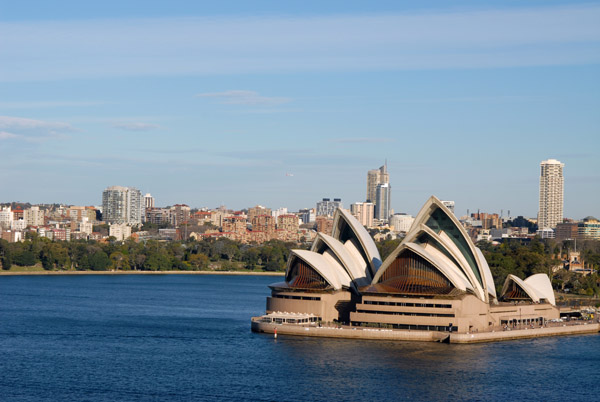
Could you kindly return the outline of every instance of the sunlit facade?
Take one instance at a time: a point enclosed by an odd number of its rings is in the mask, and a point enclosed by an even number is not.
[[[563,219],[564,178],[563,173],[564,164],[554,158],[540,162],[540,177],[539,200],[538,228],[542,229],[554,229]]]

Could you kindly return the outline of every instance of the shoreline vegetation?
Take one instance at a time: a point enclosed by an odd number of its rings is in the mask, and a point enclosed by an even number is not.
[[[284,275],[291,249],[309,249],[309,244],[273,240],[259,244],[244,244],[225,238],[177,241],[148,240],[140,243],[130,239],[122,242],[114,240],[102,241],[53,241],[28,232],[24,241],[12,243],[0,238],[0,275],[46,275],[101,274],[113,275],[128,274],[172,274],[225,275]],[[595,297],[600,307],[600,276],[597,271],[600,266],[600,240],[578,241],[576,245],[571,241],[559,241],[536,238],[526,241],[515,239],[496,244],[483,241],[477,244],[482,251],[489,265],[498,294],[509,273],[523,279],[537,273],[544,273],[549,275],[560,302],[574,297],[584,299]],[[401,240],[389,238],[375,242],[383,261],[397,247]],[[585,275],[568,269],[569,261],[574,259],[591,270],[591,274]]]
[[[172,274],[181,275],[215,275],[248,276],[283,276],[285,272],[251,271],[183,271],[179,270],[161,271],[137,271],[133,270],[115,271],[95,271],[91,270],[83,271],[66,271],[24,270],[13,270],[9,271],[0,271],[0,276],[42,276],[65,275],[168,275]]]

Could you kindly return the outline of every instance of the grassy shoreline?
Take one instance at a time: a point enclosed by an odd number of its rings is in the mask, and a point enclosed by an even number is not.
[[[213,275],[264,276],[283,276],[285,272],[257,272],[249,271],[247,272],[241,271],[162,271],[93,271],[88,271],[0,271],[0,276],[19,276],[44,275],[48,276],[57,275],[169,275],[173,274],[180,275]]]

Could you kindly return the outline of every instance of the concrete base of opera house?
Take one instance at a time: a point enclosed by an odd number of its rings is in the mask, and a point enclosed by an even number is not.
[[[538,328],[530,328],[506,331],[488,332],[484,332],[469,334],[450,334],[449,343],[473,343],[490,342],[512,340],[531,338],[555,336],[568,335],[590,334],[600,332],[600,323],[581,322],[570,324],[560,324],[563,326],[558,326]]]
[[[462,344],[503,341],[552,336],[589,334],[600,332],[600,322],[582,322],[563,324],[559,326],[552,326],[537,328],[518,329],[471,333],[452,333],[436,331],[368,328],[343,326],[326,326],[266,323],[261,321],[262,317],[253,317],[251,321],[251,328],[253,332],[285,335],[319,337],[376,340],[416,341],[433,342],[458,343]]]

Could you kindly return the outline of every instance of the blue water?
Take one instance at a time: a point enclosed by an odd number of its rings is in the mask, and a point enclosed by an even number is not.
[[[133,276],[98,276],[0,277],[0,398],[4,401],[196,400],[209,401],[389,401],[414,400],[600,400],[600,335],[549,338],[476,345],[448,345],[444,344],[304,338],[255,334],[250,331],[249,317],[263,313],[269,284],[278,279],[270,277],[197,276],[179,275]]]

